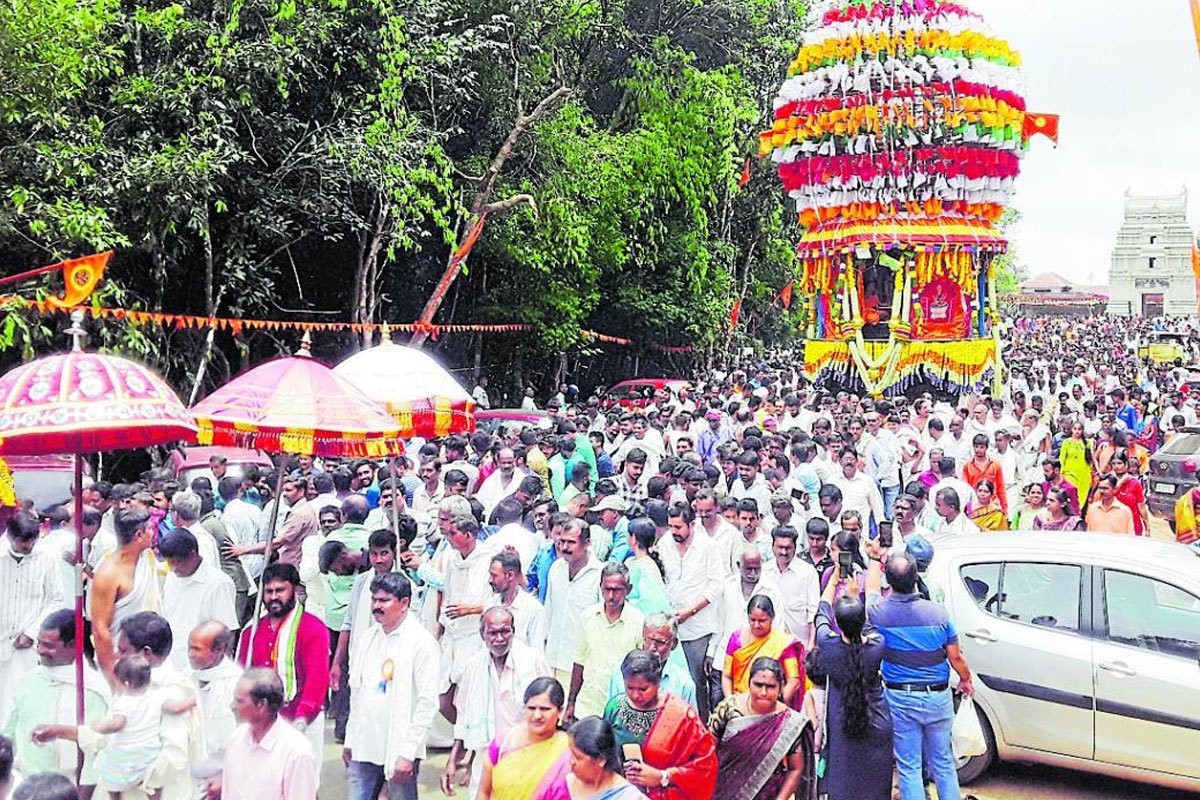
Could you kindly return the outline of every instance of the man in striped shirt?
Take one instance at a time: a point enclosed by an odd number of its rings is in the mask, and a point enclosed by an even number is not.
[[[953,699],[949,687],[949,671],[952,666],[959,676],[958,690],[969,697],[974,694],[971,673],[959,647],[956,628],[942,605],[923,599],[917,589],[917,564],[907,552],[888,557],[884,570],[891,593],[879,600],[882,552],[873,540],[868,546],[871,562],[866,585],[871,599],[868,618],[884,638],[885,650],[881,668],[886,698],[893,718],[894,744],[901,800],[924,800],[923,755],[931,770],[940,798],[960,797],[955,761],[951,746],[951,732],[954,719]],[[924,744],[932,745],[929,752],[923,752]]]

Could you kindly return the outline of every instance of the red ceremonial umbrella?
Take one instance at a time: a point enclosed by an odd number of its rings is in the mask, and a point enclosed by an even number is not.
[[[77,724],[84,724],[83,646],[84,640],[83,609],[82,494],[83,454],[120,449],[135,449],[195,439],[196,425],[172,389],[157,375],[140,365],[115,356],[82,351],[82,312],[75,312],[69,333],[74,337],[73,351],[22,364],[0,378],[0,455],[34,455],[66,453],[75,455],[74,517],[76,528],[76,556],[75,639],[77,695]]]
[[[268,450],[277,453],[356,458],[377,458],[392,455],[400,450],[398,423],[380,406],[310,355],[307,333],[296,356],[274,359],[242,374],[192,407],[191,412],[199,427],[198,444]],[[270,560],[278,514],[271,514],[264,561]],[[282,490],[284,470],[278,470],[275,492],[276,503]],[[252,625],[256,628],[263,595],[260,590]]]

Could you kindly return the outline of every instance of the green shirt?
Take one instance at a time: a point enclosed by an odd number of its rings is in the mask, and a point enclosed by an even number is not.
[[[328,593],[325,612],[325,624],[331,631],[340,631],[349,600],[357,575],[339,576],[330,573],[327,577]],[[359,524],[347,523],[327,536],[325,541],[341,541],[351,553],[356,553],[367,549],[370,532],[367,528]]]
[[[58,772],[74,779],[76,758],[74,742],[60,742],[39,746],[32,741],[31,734],[36,726],[50,724],[75,725],[75,690],[73,665],[51,668],[65,680],[57,680],[51,676],[50,669],[40,666],[22,678],[15,689],[12,708],[4,732],[13,742],[15,750],[14,768],[25,776],[43,772]],[[86,681],[89,686],[85,693],[85,722],[92,724],[106,718],[107,703],[103,695],[91,688],[91,681]],[[96,781],[91,758],[85,758],[81,783],[93,786]],[[64,752],[64,764],[57,763],[60,749]],[[95,676],[98,683],[102,678]]]

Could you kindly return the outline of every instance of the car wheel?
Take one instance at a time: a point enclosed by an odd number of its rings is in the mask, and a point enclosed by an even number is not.
[[[997,752],[994,735],[990,724],[985,714],[981,712],[977,704],[975,708],[980,721],[986,746],[986,750],[983,755],[967,758],[956,759],[956,765],[959,782],[963,785],[968,785],[982,777],[990,768],[997,759]]]

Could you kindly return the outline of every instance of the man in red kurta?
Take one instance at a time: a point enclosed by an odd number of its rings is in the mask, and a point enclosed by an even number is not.
[[[323,752],[324,705],[329,685],[329,633],[324,623],[297,605],[296,593],[301,583],[297,567],[276,561],[265,568],[262,577],[263,604],[267,613],[258,622],[251,646],[249,627],[243,632],[239,649],[239,662],[250,667],[263,667],[275,670],[283,681],[285,702],[279,714],[308,737],[318,755]]]
[[[1002,465],[997,461],[990,458],[988,454],[989,439],[985,434],[976,434],[972,441],[973,447],[973,458],[965,464],[962,470],[963,480],[973,489],[977,486],[980,480],[986,479],[995,486],[995,494],[1005,515],[1008,516],[1008,506]]]

